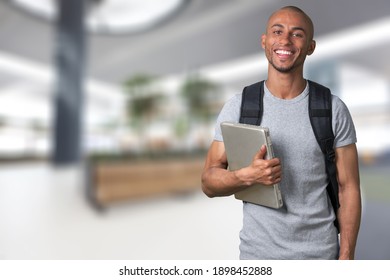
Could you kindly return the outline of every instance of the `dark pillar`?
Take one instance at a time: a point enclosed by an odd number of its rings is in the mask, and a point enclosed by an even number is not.
[[[71,164],[79,162],[82,154],[83,92],[84,64],[85,45],[84,18],[85,0],[59,0],[57,3],[58,7],[57,40],[56,60],[57,74],[57,80],[54,104],[54,127],[53,163],[57,165]]]

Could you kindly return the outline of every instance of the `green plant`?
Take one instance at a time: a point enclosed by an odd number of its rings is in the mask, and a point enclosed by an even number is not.
[[[187,78],[182,85],[180,91],[182,97],[186,100],[190,116],[195,118],[199,120],[208,121],[211,117],[213,113],[212,106],[211,102],[215,95],[220,90],[219,85],[209,80],[198,75],[192,75]]]
[[[137,74],[125,81],[124,85],[125,91],[128,95],[127,104],[126,103],[127,116],[130,123],[136,126],[140,123],[146,122],[150,122],[154,115],[157,110],[158,105],[164,96],[163,93],[152,87],[156,79],[156,77],[150,75],[144,74]]]

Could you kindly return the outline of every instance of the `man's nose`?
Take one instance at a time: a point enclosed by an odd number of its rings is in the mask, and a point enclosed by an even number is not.
[[[291,35],[288,33],[284,33],[286,34],[282,34],[279,38],[279,42],[282,44],[288,45],[291,44]]]

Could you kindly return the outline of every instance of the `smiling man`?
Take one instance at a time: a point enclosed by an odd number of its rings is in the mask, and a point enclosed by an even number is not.
[[[316,44],[313,38],[313,24],[310,18],[302,12],[299,18],[293,16],[293,10],[296,14],[300,11],[291,7],[287,7],[275,13],[270,17],[267,27],[266,34],[262,34],[262,46],[265,50],[266,55],[270,65],[277,71],[284,73],[288,73],[294,70],[298,73],[303,71],[303,65],[307,55],[311,55],[314,51]]]
[[[265,160],[266,150],[263,146],[253,157],[252,163],[247,167],[234,171],[229,171],[220,125],[223,121],[240,122],[242,94],[235,95],[225,104],[217,120],[215,135],[207,156],[202,176],[202,187],[205,194],[210,197],[231,195],[256,183],[268,185],[279,183],[284,203],[283,207],[278,209],[270,208],[246,202],[243,203],[243,227],[240,233],[240,259],[353,259],[360,222],[361,205],[359,175],[356,145],[356,135],[352,119],[346,106],[338,97],[331,95],[331,124],[334,136],[335,165],[337,176],[339,207],[335,211],[326,189],[332,176],[328,176],[324,156],[314,134],[309,115],[309,95],[313,93],[309,82],[303,76],[303,68],[306,57],[314,52],[316,44],[313,38],[314,30],[312,21],[300,8],[289,6],[278,10],[269,18],[265,34],[261,35],[261,45],[268,60],[268,76],[262,85],[261,95],[263,107],[261,125],[269,128],[276,158]]]

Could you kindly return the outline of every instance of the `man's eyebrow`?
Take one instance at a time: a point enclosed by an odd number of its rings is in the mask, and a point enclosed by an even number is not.
[[[301,27],[292,27],[292,30],[297,31],[295,30],[299,30],[305,33],[307,33],[305,29]],[[284,25],[277,23],[273,25],[272,24],[271,28],[278,28],[276,27],[280,28],[283,28],[284,26]]]
[[[279,23],[272,25],[271,28],[278,27],[282,28],[285,27],[281,24],[277,24]]]
[[[304,28],[300,27],[293,27],[292,30],[299,30],[305,33],[306,33],[306,30]]]

